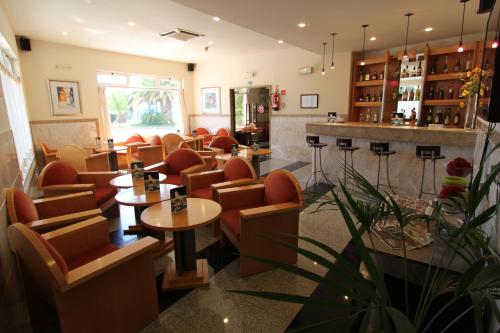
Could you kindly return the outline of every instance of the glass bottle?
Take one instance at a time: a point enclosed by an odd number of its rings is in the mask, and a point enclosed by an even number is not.
[[[418,77],[419,77],[423,74],[422,73],[421,61],[419,61],[419,64],[417,68],[416,75]]]
[[[383,80],[384,78],[384,73],[382,70],[379,74],[379,80]]]
[[[465,70],[466,71],[470,71],[471,69],[471,57],[470,53],[467,53],[466,61]]]
[[[437,112],[434,117],[434,123],[437,124],[442,124],[443,120],[443,117],[441,109],[438,109]]]
[[[460,112],[458,108],[457,109],[454,115],[453,125],[455,126],[459,126],[460,124]]]
[[[417,75],[417,69],[415,65],[413,68],[413,70],[411,76],[414,77],[418,76]]]
[[[375,102],[377,98],[375,93],[374,92],[371,96],[371,97],[370,101],[373,102]]]
[[[442,72],[445,74],[449,73],[448,72],[448,56],[445,56],[445,58]]]
[[[378,115],[378,111],[376,108],[375,111],[373,119],[373,123],[378,123],[379,121]]]
[[[433,113],[432,108],[429,108],[428,111],[426,119],[426,123],[428,124],[432,124],[433,122]]]
[[[378,101],[381,102],[382,102],[383,96],[382,91],[381,91],[378,97]]]
[[[371,99],[371,97],[369,93],[365,96],[365,102],[369,102]]]
[[[453,99],[454,97],[454,87],[452,86],[450,86],[448,90],[448,99]]]
[[[361,67],[359,74],[359,81],[364,81],[364,71]]]
[[[435,96],[435,93],[433,85],[432,87],[430,87],[428,98],[429,100],[433,100]]]
[[[358,98],[359,103],[360,102],[363,102],[364,100],[364,95],[361,93]]]
[[[418,101],[420,100],[421,95],[421,91],[420,86],[417,86],[417,88],[415,92],[415,100]]]
[[[392,94],[392,101],[397,101],[398,99],[398,92],[397,88],[394,88]]]
[[[372,75],[371,79],[373,80],[377,80],[378,79],[378,75],[376,70]]]
[[[415,94],[413,89],[411,89],[408,97],[408,101],[413,101],[415,97]]]
[[[407,101],[408,99],[408,92],[406,87],[405,89],[402,96],[402,101]]]
[[[431,69],[431,75],[433,75],[437,74],[437,71],[436,60],[434,57]]]
[[[444,99],[445,95],[445,93],[443,87],[441,86],[439,90],[439,98],[440,100]]]
[[[444,119],[444,125],[450,125],[451,119],[451,111],[449,107],[446,111]]]
[[[458,56],[457,59],[457,63],[455,64],[454,71],[457,73],[461,71],[461,67],[460,56]]]
[[[367,71],[365,74],[365,78],[364,79],[365,81],[369,81],[370,79],[370,73]]]

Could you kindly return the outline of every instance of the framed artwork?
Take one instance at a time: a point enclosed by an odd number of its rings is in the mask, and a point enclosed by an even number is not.
[[[221,113],[220,104],[220,87],[209,87],[201,89],[202,97],[202,113],[212,114]]]
[[[300,108],[305,109],[314,109],[318,108],[319,99],[319,95],[317,94],[302,94],[300,97]]]
[[[82,113],[81,109],[81,105],[79,93],[79,82],[75,81],[48,80],[48,82],[50,99],[52,112],[52,116],[79,115]]]

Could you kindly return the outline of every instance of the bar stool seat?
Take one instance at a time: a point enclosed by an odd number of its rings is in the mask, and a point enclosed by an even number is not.
[[[422,198],[422,194],[437,195],[436,182],[436,163],[438,160],[445,159],[445,155],[441,155],[441,146],[432,146],[416,145],[416,155],[418,159],[422,161],[422,172],[421,177],[420,188],[418,198]],[[433,169],[432,173],[433,179],[433,187],[434,193],[429,192],[425,192],[423,188],[424,184],[425,172],[426,161],[431,161],[433,165]]]
[[[311,143],[310,146],[314,148],[322,148],[327,146],[327,144],[325,143]]]
[[[347,154],[349,151],[351,160],[350,167],[354,169],[353,160],[353,152],[360,149],[358,146],[352,146],[352,139],[348,138],[337,138],[336,143],[337,147],[338,145],[339,151],[344,151],[344,186],[347,186]]]
[[[374,155],[378,157],[377,183],[376,187],[378,191],[380,184],[381,160],[384,156],[386,160],[386,173],[387,185],[392,193],[395,194],[395,192],[392,187],[390,183],[389,170],[389,157],[397,152],[389,149],[389,142],[370,142],[370,149]]]

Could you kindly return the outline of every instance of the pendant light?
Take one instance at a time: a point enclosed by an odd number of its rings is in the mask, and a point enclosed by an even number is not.
[[[403,60],[408,60],[409,58],[407,50],[408,38],[409,33],[410,17],[414,15],[414,13],[409,13],[411,12],[405,14],[405,15],[407,18],[407,24],[406,31],[405,44],[403,56]]]
[[[369,25],[368,24],[364,24],[363,26],[362,24],[363,32],[363,45],[362,56],[362,60],[360,64],[362,66],[366,65],[365,64],[365,45],[366,33],[366,29]]]
[[[497,19],[497,23],[495,37],[492,44],[492,48],[496,49],[498,47],[499,43],[499,38],[498,40],[500,18],[500,11]]]
[[[327,43],[324,42],[322,43],[323,47],[323,62],[322,73],[320,74],[324,75],[326,74],[325,69],[325,65],[324,67],[325,61],[325,52]]]
[[[334,54],[335,44],[334,40],[335,36],[337,33],[331,33],[332,39],[332,51],[331,64],[330,68],[333,70],[335,68],[334,61]]]
[[[464,51],[463,42],[463,38],[464,22],[465,18],[466,2],[470,1],[468,0],[460,0],[461,3],[463,3],[463,10],[461,28],[461,32],[459,46],[457,50],[460,53]]]

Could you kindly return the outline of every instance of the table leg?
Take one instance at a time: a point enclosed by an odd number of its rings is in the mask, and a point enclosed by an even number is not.
[[[143,230],[142,226],[140,223],[140,216],[142,212],[145,207],[134,206],[134,213],[136,225],[130,225],[128,229],[124,230],[124,234],[126,235],[137,234],[141,234]]]
[[[111,171],[118,171],[118,164],[117,155],[116,151],[111,151],[109,154],[109,160]]]
[[[260,157],[257,155],[252,155],[252,164],[255,170],[258,179],[259,177],[260,179]]]
[[[195,238],[195,234],[193,229],[190,230],[174,232],[174,242],[175,256],[176,268],[177,274],[181,275],[184,271],[191,271],[196,269],[196,261]]]

